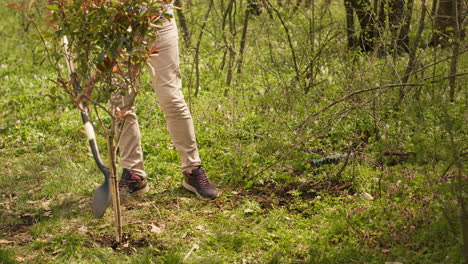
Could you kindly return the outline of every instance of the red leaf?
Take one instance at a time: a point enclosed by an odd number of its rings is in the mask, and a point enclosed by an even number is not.
[[[150,50],[144,55],[149,56],[156,54],[158,54],[159,53],[157,49],[159,48],[155,45],[156,46],[152,46]]]
[[[155,45],[154,47],[153,45],[149,52],[151,54],[158,53],[157,49],[159,48]]]
[[[20,6],[19,5],[14,3],[13,3],[11,3],[7,5],[8,8],[21,10],[24,8]]]
[[[364,208],[360,207],[359,208],[355,208],[354,211],[354,212],[358,213],[362,213],[366,211]]]

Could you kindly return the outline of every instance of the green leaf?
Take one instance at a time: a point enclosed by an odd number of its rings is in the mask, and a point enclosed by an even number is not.
[[[117,58],[119,55],[119,53],[115,47],[111,47],[111,50],[110,48],[113,58]]]
[[[47,5],[46,8],[53,11],[60,11],[60,10],[57,6],[53,5]]]
[[[57,89],[57,85],[53,85],[50,90],[51,95],[56,95]]]
[[[100,51],[102,52],[98,55],[97,62],[98,63],[102,63],[104,60],[105,56],[105,52],[104,51]]]

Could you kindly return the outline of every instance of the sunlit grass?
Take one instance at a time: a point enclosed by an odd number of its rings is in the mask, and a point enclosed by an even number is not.
[[[102,219],[93,219],[90,210],[93,189],[104,180],[90,155],[77,110],[60,94],[49,94],[54,76],[46,64],[38,64],[38,57],[42,52],[23,30],[18,13],[3,8],[0,35],[3,42],[0,51],[0,101],[3,107],[0,116],[0,263],[239,263],[382,263],[389,261],[408,263],[460,263],[462,259],[458,214],[451,174],[445,174],[446,160],[432,161],[449,154],[443,138],[430,140],[445,134],[438,123],[443,112],[430,92],[433,87],[424,87],[420,103],[395,114],[391,104],[375,104],[386,109],[375,109],[368,105],[347,112],[342,104],[310,121],[302,128],[297,128],[310,115],[348,92],[394,81],[388,58],[346,54],[340,39],[330,41],[331,51],[324,55],[321,72],[326,80],[305,94],[300,87],[291,87],[292,73],[281,70],[288,61],[279,38],[276,63],[268,69],[262,68],[269,60],[267,51],[253,44],[248,54],[259,55],[246,58],[243,77],[224,98],[224,74],[218,68],[221,59],[210,53],[211,37],[203,45],[205,54],[202,89],[198,97],[186,96],[193,114],[202,158],[211,180],[221,188],[222,196],[214,201],[202,201],[182,188],[178,154],[171,146],[163,115],[145,75],[137,107],[143,138],[143,148],[151,190],[144,198],[123,202],[124,244],[115,246],[111,207]],[[331,154],[347,152],[351,143],[359,145],[345,168],[343,162],[313,168],[310,160]],[[186,95],[190,91],[192,50],[184,49],[182,55]],[[383,155],[384,150],[398,147],[419,153],[403,161]],[[267,41],[265,33],[279,34],[281,29],[253,24],[260,41]],[[453,105],[449,112],[457,119],[464,110]],[[407,59],[403,56],[392,65],[403,69]],[[422,109],[423,117],[416,119],[413,109]],[[105,158],[104,140],[99,138],[102,153]],[[427,49],[427,63],[434,51]],[[364,132],[374,133],[368,138],[363,137]],[[433,102],[434,108],[424,107]],[[432,148],[439,151],[431,156]]]

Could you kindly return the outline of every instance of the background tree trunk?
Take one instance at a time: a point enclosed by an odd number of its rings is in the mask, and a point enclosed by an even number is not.
[[[345,7],[348,5],[352,6],[357,15],[361,29],[360,39],[359,43],[362,50],[367,52],[368,51],[374,51],[377,35],[376,18],[371,5],[370,0],[362,0],[358,1],[350,0],[345,0]]]
[[[204,31],[207,21],[207,19],[211,11],[214,1],[214,0],[209,1],[209,6],[205,16],[204,17],[204,21],[201,28],[197,42],[195,51],[195,55],[194,62],[195,60],[196,80],[195,91],[194,95],[197,96],[199,92],[200,88],[200,77],[199,60],[200,46]]]
[[[404,9],[405,4],[405,0],[393,0],[389,2],[388,8],[389,26],[392,37],[392,49],[394,50],[398,50],[398,48],[402,43],[400,42],[404,42],[400,39],[400,33],[401,29],[404,19],[405,12]]]
[[[402,48],[404,51],[409,52],[410,48],[409,37],[410,26],[412,21],[412,17],[414,2],[414,0],[408,0],[406,4],[406,10],[405,15],[406,13],[405,19],[401,28],[398,40],[402,42],[400,44],[398,47]]]
[[[190,46],[191,42],[191,35],[189,29],[188,30],[187,20],[184,13],[183,9],[179,9],[181,10],[177,10],[176,14],[177,14],[179,24],[182,32],[183,38],[185,43],[184,43],[186,47]],[[182,4],[181,0],[175,0],[175,6],[180,7],[182,8]]]
[[[379,0],[375,1],[375,5],[379,5],[379,8],[374,7],[375,13],[378,14],[378,22],[379,30],[383,31],[386,27],[386,21],[388,4],[388,0],[382,0],[378,1]]]
[[[396,51],[403,51],[407,52],[410,50],[409,45],[409,39],[408,35],[412,16],[412,8],[415,0],[394,0],[389,2],[388,12],[389,16],[389,26],[391,31],[392,39],[392,48]]]
[[[436,16],[437,8],[438,4],[438,0],[432,0],[431,16],[434,17]]]
[[[242,34],[240,42],[239,55],[237,65],[237,74],[240,75],[242,70],[243,57],[247,36],[248,26],[250,15],[251,13],[256,12],[255,10],[256,5],[256,1],[249,1],[245,11],[245,13],[243,25]]]
[[[439,0],[439,3],[436,14],[433,34],[432,39],[430,44],[433,46],[441,45],[443,47],[448,45],[450,39],[454,36],[454,32],[456,27],[456,20],[454,15],[454,10],[456,6],[455,1],[451,0]]]
[[[347,0],[344,0],[344,4],[346,12],[346,24],[347,34],[348,48],[353,50],[356,46],[356,42],[354,36],[355,32],[354,19],[354,11],[352,7],[351,1]]]

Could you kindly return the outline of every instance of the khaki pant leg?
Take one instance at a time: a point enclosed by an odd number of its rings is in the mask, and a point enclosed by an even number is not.
[[[120,154],[121,163],[122,167],[132,170],[143,176],[147,176],[144,171],[143,154],[141,146],[141,136],[138,122],[133,103],[135,95],[131,94],[125,96],[115,93],[112,97],[111,103],[115,106],[119,107],[122,113],[130,112],[124,117],[124,121],[119,121],[121,122],[118,127],[123,124],[120,134],[119,142],[118,143]],[[116,128],[116,136],[119,137],[118,132]]]
[[[160,106],[165,114],[168,129],[172,140],[180,156],[182,171],[190,171],[192,167],[201,164],[200,158],[198,152],[194,127],[191,114],[184,99],[182,92],[182,85],[179,64],[178,35],[176,26],[173,19],[171,22],[164,21],[163,29],[159,31],[155,44],[158,48],[158,55],[151,56],[149,63],[150,74],[153,80],[153,87],[159,100]]]

